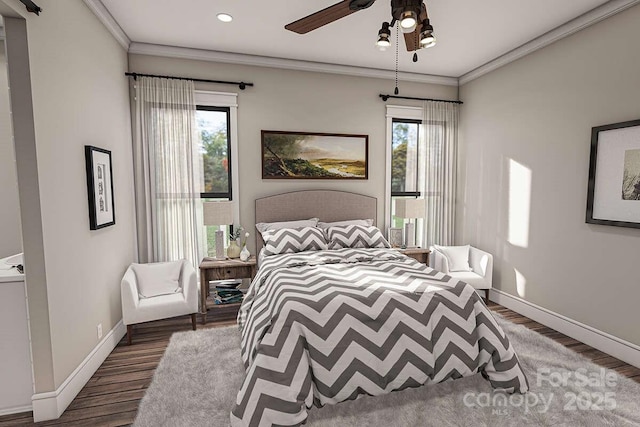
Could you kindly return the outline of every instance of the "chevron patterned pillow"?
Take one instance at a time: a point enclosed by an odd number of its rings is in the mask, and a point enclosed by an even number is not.
[[[337,226],[328,228],[326,231],[329,243],[329,249],[354,248],[389,248],[390,246],[388,242],[377,227],[373,226],[351,225],[345,226]]]
[[[264,253],[266,256],[289,253],[293,253],[305,251],[311,251],[324,250],[328,249],[324,234],[321,229],[314,227],[303,227],[299,228],[288,228],[266,231],[262,235],[265,242]]]

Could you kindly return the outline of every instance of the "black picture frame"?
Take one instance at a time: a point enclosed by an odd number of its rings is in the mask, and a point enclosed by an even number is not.
[[[328,133],[261,130],[262,161],[262,179],[292,179],[315,180],[368,180],[368,135]],[[295,158],[280,156],[279,152],[274,152],[272,141],[280,142],[282,147],[283,141],[290,141],[310,145],[304,148],[308,156],[314,149],[317,157],[322,153],[330,157],[318,158],[308,157],[304,158],[298,153]],[[341,158],[335,153],[344,153],[352,158]],[[292,172],[284,167],[292,168],[292,164],[299,169]],[[291,165],[287,164],[280,166],[287,161],[292,161]],[[347,146],[351,151],[346,150]]]
[[[85,159],[90,229],[96,230],[111,226],[115,224],[115,208],[113,184],[112,161],[111,151],[93,146],[85,145]]]
[[[632,220],[636,218],[640,219],[640,198],[629,198],[633,196],[640,197],[640,193],[635,193],[640,187],[640,174],[635,178],[627,172],[632,169],[629,164],[630,152],[633,156],[633,170],[640,170],[640,120],[635,120],[594,127],[592,129],[586,216],[586,223],[631,228],[640,228],[640,223]],[[619,188],[617,195],[611,194]],[[630,177],[632,188],[628,185]],[[634,185],[636,178],[638,182]]]

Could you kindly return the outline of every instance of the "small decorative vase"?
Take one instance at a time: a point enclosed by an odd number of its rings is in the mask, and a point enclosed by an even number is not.
[[[245,262],[249,259],[251,255],[245,244],[243,246],[239,256],[240,256],[241,261]]]
[[[229,245],[227,249],[227,257],[233,259],[239,258],[241,250],[239,246],[236,241],[232,240]]]

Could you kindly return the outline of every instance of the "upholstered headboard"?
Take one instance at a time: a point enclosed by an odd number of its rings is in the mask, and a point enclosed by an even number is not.
[[[276,222],[307,219],[317,217],[323,222],[331,222],[355,219],[373,219],[377,225],[377,198],[343,191],[323,190],[307,190],[280,194],[262,198],[255,200],[255,223]],[[263,243],[261,236],[256,232],[256,242],[257,254],[262,249]]]

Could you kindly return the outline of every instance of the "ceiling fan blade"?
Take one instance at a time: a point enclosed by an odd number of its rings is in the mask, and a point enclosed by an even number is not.
[[[404,33],[405,44],[408,52],[417,51],[420,47],[420,35],[422,27],[422,22],[426,19],[428,19],[428,16],[425,4],[422,3],[421,11],[417,25],[415,31],[411,33]]]
[[[315,13],[286,25],[285,29],[295,32],[299,34],[304,34],[347,16],[357,11],[350,8],[351,0],[344,0]]]

